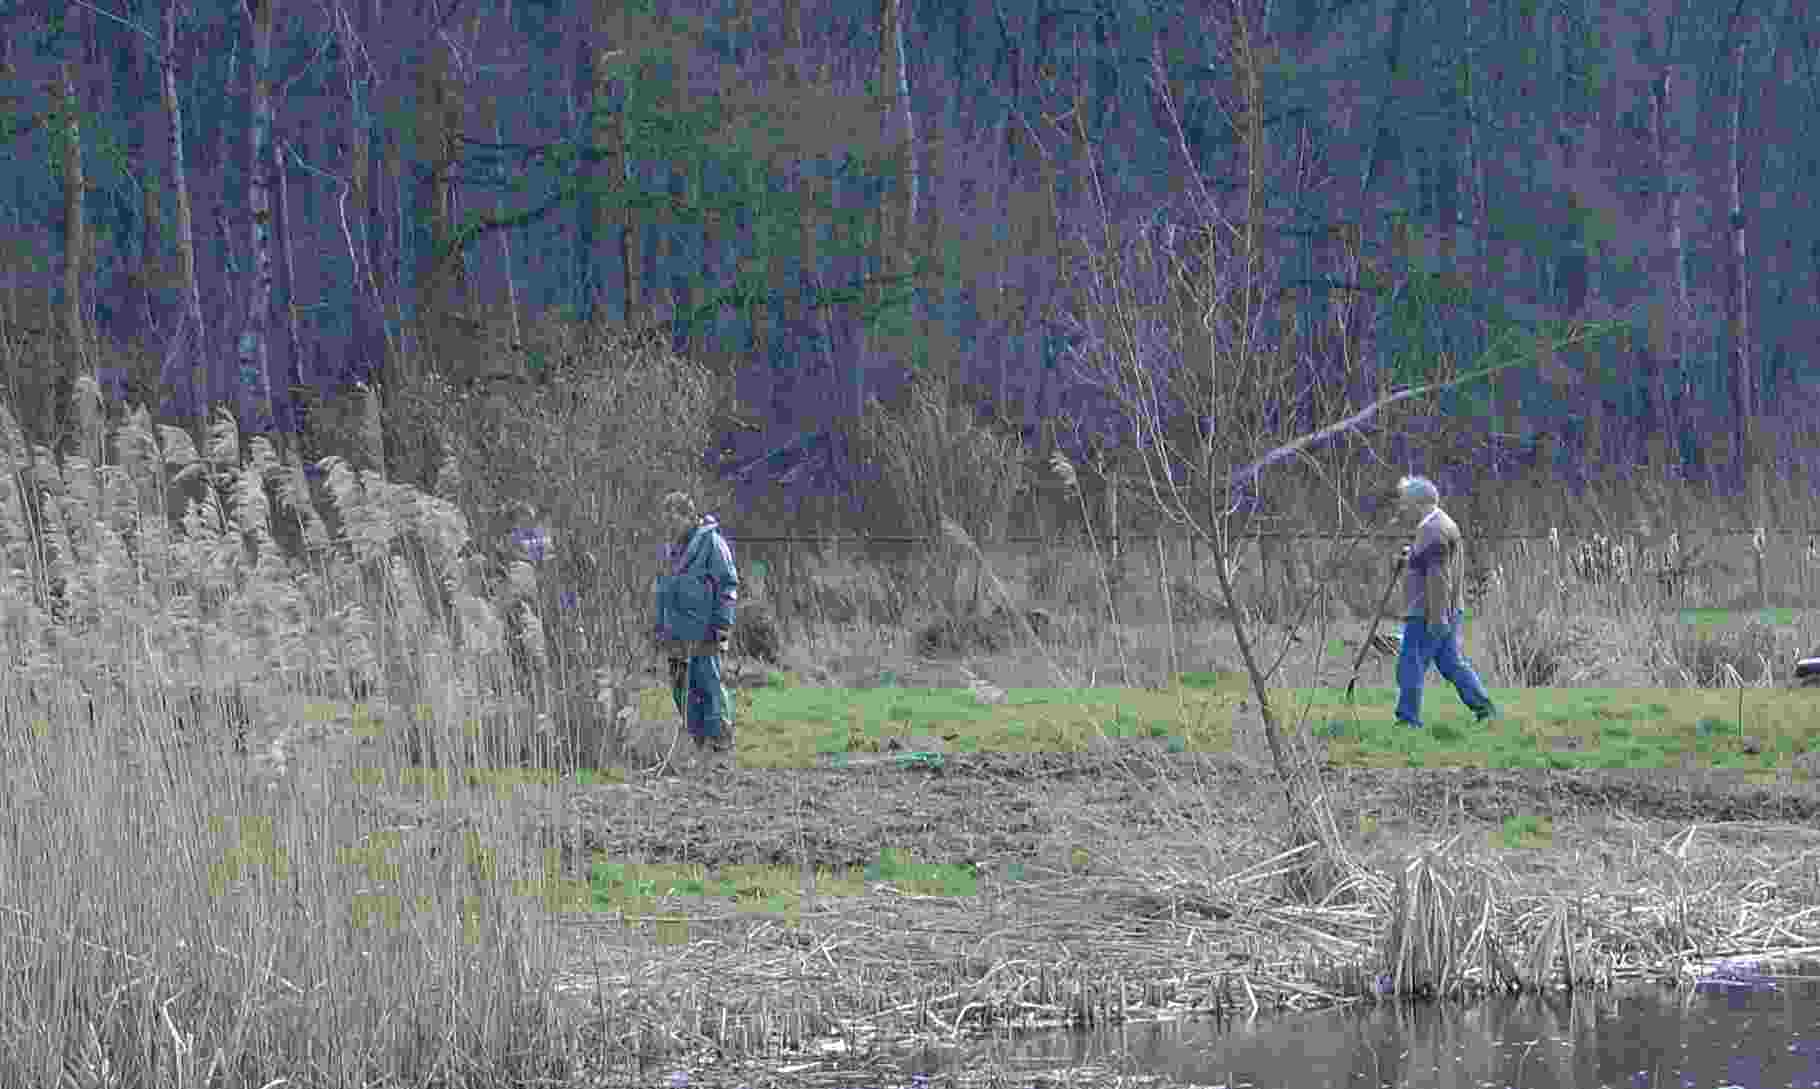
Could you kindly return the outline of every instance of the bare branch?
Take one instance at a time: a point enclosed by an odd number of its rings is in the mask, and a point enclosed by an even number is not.
[[[334,39],[334,33],[325,34],[315,53],[297,73],[286,79],[280,84],[277,96],[281,101],[287,98],[290,86],[312,69]]]
[[[93,6],[84,0],[73,0],[79,5],[97,14],[115,21],[139,34],[151,43],[154,55],[163,63],[164,56],[157,37],[144,28],[133,22],[112,13]]]

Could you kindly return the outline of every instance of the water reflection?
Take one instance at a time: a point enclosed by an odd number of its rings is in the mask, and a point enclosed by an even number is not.
[[[1028,1072],[1032,1085],[1076,1073],[1160,1076],[1164,1083],[1238,1089],[1568,1089],[1721,1089],[1820,1089],[1820,964],[1749,967],[1722,964],[1694,987],[1677,990],[1650,984],[1622,985],[1603,992],[1500,998],[1465,1008],[1450,1005],[1362,1007],[1321,1014],[1258,1020],[1249,1026],[1207,1021],[1132,1026],[1092,1035],[1062,1033],[987,1043],[966,1058],[923,1056],[908,1069],[995,1067],[1006,1072]]]

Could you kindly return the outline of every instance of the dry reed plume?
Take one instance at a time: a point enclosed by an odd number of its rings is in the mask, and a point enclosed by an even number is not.
[[[576,894],[544,873],[530,821],[549,790],[474,791],[461,785],[554,757],[547,734],[512,707],[513,669],[501,612],[516,610],[530,661],[541,652],[531,569],[519,564],[504,595],[485,601],[469,588],[465,520],[450,504],[330,458],[322,463],[329,510],[317,510],[301,462],[280,463],[262,437],[242,449],[232,419],[217,420],[201,453],[180,429],[152,427],[140,408],[114,430],[111,463],[27,449],[15,420],[0,408],[0,542],[7,564],[0,590],[8,668],[0,687],[9,788],[0,794],[0,965],[0,1062],[20,1084],[212,1084],[227,1072],[249,1083],[364,1084],[385,1073],[483,1068],[545,1076],[573,1057],[538,1011],[556,953],[543,914]],[[287,519],[304,555],[289,559],[273,540],[276,520]],[[372,690],[360,706],[349,705],[349,685]]]

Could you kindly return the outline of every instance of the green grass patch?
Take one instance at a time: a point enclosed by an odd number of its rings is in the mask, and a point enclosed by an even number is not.
[[[1506,849],[1540,849],[1552,846],[1552,823],[1550,818],[1529,814],[1506,817],[1498,830],[1490,834],[1492,845]]]
[[[1010,689],[1003,704],[984,705],[965,689],[902,689],[766,688],[749,691],[737,727],[740,764],[747,767],[798,767],[812,765],[820,755],[882,752],[889,737],[914,734],[938,736],[952,752],[1033,752],[1084,751],[1096,738],[1165,740],[1175,750],[1219,751],[1231,748],[1231,709],[1241,697],[1232,676],[1190,674],[1176,691],[1109,689]]]
[[[711,871],[700,864],[643,864],[616,862],[602,858],[595,861],[589,874],[590,905],[595,912],[621,912],[628,920],[663,919],[694,900],[719,900],[733,903],[738,909],[794,915],[799,907],[803,890],[801,872],[794,866],[758,865],[721,867]],[[978,894],[978,869],[970,864],[923,863],[908,851],[884,849],[878,859],[864,867],[818,868],[814,877],[815,895],[828,898],[862,896],[870,885],[883,883],[905,893],[934,896],[967,897]]]
[[[1770,769],[1787,765],[1795,755],[1820,748],[1820,723],[1815,723],[1811,699],[1786,690],[1746,690],[1740,724],[1737,690],[1526,689],[1492,691],[1503,717],[1486,724],[1477,723],[1447,684],[1431,684],[1425,689],[1423,728],[1415,731],[1394,721],[1395,689],[1360,689],[1349,707],[1342,689],[1293,690],[1273,694],[1274,706],[1292,718],[1306,714],[1312,734],[1324,741],[1330,762],[1363,767],[1678,768],[1689,754],[1695,764],[1717,768]],[[1748,738],[1761,750],[1746,753]]]
[[[1787,626],[1795,623],[1795,610],[1783,607],[1738,611],[1719,608],[1692,608],[1680,610],[1677,615],[1680,622],[1698,627],[1715,627],[1753,620],[1774,626]]]
[[[1478,724],[1446,683],[1430,683],[1424,695],[1424,729],[1413,730],[1394,722],[1395,689],[1362,687],[1348,704],[1343,688],[1274,690],[1270,698],[1281,722],[1306,722],[1335,764],[1369,767],[1678,768],[1686,761],[1715,768],[1772,769],[1820,746],[1820,727],[1809,699],[1789,690],[1746,690],[1740,719],[1738,690],[1588,689],[1517,689],[1493,691],[1503,717]],[[1167,691],[1118,689],[1012,689],[1002,705],[984,705],[967,689],[879,688],[858,690],[777,685],[739,693],[738,759],[743,767],[810,767],[821,755],[880,752],[892,735],[934,735],[951,752],[1081,752],[1100,740],[1162,739],[1170,751],[1225,751],[1232,745],[1232,715],[1251,692],[1242,673],[1183,673],[1181,686]],[[675,714],[666,688],[641,693],[641,711],[668,717]]]

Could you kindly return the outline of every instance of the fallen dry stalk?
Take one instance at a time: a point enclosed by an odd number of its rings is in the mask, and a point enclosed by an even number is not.
[[[1213,879],[1187,865],[1165,862],[1114,874],[1064,876],[1003,887],[966,900],[872,890],[863,898],[823,898],[795,924],[769,917],[756,922],[715,903],[689,912],[706,934],[686,946],[645,950],[637,978],[621,975],[605,998],[615,1004],[657,989],[676,996],[664,1020],[671,1035],[713,1035],[722,1048],[768,1054],[805,1045],[815,1036],[838,1036],[859,1051],[920,1034],[952,1038],[991,1027],[1088,1027],[1190,1012],[1237,1014],[1330,1007],[1398,993],[1469,997],[1511,988],[1602,987],[1623,980],[1680,981],[1714,958],[1804,954],[1820,948],[1820,909],[1804,901],[1812,852],[1775,860],[1681,832],[1672,851],[1639,851],[1640,865],[1666,854],[1685,869],[1686,892],[1674,893],[1626,872],[1595,888],[1584,867],[1562,853],[1537,855],[1524,878],[1511,875],[1499,852],[1473,847],[1458,833],[1392,867],[1355,878],[1356,901],[1342,906],[1297,906],[1272,892],[1272,878],[1295,852],[1280,852]]]
[[[926,1034],[951,1038],[990,1027],[1085,1027],[1185,1013],[1251,1014],[1342,1005],[1392,993],[1464,996],[1509,989],[1600,987],[1624,980],[1678,982],[1708,960],[1820,950],[1820,910],[1805,902],[1812,853],[1773,861],[1711,841],[1692,851],[1684,831],[1672,852],[1640,852],[1640,864],[1666,853],[1688,872],[1680,895],[1626,873],[1598,888],[1570,858],[1540,853],[1519,879],[1488,849],[1470,849],[1459,833],[1393,868],[1353,879],[1357,900],[1342,907],[1299,906],[1271,893],[1272,880],[1294,851],[1243,864],[1218,879],[1175,862],[1097,876],[1057,876],[962,900],[875,890],[860,898],[823,900],[794,927],[773,919],[749,926],[743,941],[709,940],[647,956],[643,983],[686,994],[691,1023],[727,1023],[733,1047],[792,1047],[817,1034],[836,1034],[855,1047]],[[717,929],[742,925],[715,906],[692,916]],[[628,979],[616,994],[642,991]]]

